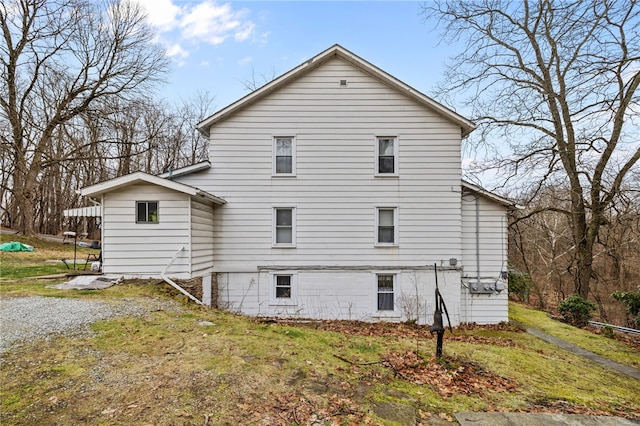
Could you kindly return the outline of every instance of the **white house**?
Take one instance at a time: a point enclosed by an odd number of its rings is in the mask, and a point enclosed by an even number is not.
[[[505,276],[507,268],[506,214],[514,203],[461,180],[461,140],[474,129],[474,124],[337,44],[199,123],[198,130],[210,139],[209,161],[159,176],[136,173],[81,189],[82,195],[99,199],[102,205],[103,272],[133,276],[159,276],[161,271],[177,278],[203,277],[214,283],[219,307],[250,315],[330,319],[378,320],[431,322],[435,304],[434,291],[437,279],[453,324],[463,322],[494,323],[508,320]]]

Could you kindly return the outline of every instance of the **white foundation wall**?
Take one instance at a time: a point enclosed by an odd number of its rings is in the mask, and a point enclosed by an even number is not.
[[[432,324],[435,305],[435,275],[433,269],[422,269],[418,270],[362,270],[352,271],[302,270],[217,273],[218,293],[218,306],[223,309],[252,316],[291,318],[301,318],[399,322],[415,319],[421,324]],[[460,301],[460,271],[450,270],[438,270],[438,280],[439,288],[449,312],[452,326],[461,323]],[[396,285],[394,289],[394,311],[378,311],[376,273],[396,274]],[[294,281],[291,300],[276,300],[273,274],[294,274]]]

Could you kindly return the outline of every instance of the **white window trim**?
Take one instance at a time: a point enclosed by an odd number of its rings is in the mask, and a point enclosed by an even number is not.
[[[272,206],[272,248],[295,248],[296,246],[297,210],[296,206],[286,205]],[[277,243],[276,239],[277,235],[276,228],[276,222],[277,216],[276,211],[279,209],[292,209],[292,243]]]
[[[375,270],[377,271],[372,271],[373,303],[374,318],[400,318],[402,315],[398,308],[398,302],[400,285],[401,275],[400,271],[396,270]],[[394,301],[394,310],[378,310],[378,275],[393,275],[394,277],[393,289]]]
[[[395,178],[399,177],[399,136],[376,136],[374,140],[375,147],[374,170],[374,177],[390,177]],[[379,139],[394,139],[394,173],[379,173]]]
[[[374,244],[375,247],[399,247],[399,208],[396,206],[375,206],[375,211]],[[379,242],[378,239],[379,215],[379,210],[393,210],[394,214],[394,242],[392,243]]]
[[[297,271],[278,271],[269,273],[270,291],[270,297],[269,306],[297,306],[297,285],[298,281],[297,276]],[[276,276],[286,275],[291,276],[291,298],[276,298]]]
[[[297,169],[296,167],[297,161],[297,145],[295,136],[285,136],[281,135],[279,136],[273,136],[272,141],[272,177],[295,177]],[[292,173],[276,173],[276,167],[277,139],[291,139],[292,143]]]

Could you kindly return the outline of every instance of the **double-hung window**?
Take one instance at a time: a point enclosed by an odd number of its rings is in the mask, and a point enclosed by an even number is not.
[[[271,299],[269,303],[272,305],[290,305],[288,306],[296,305],[297,283],[297,271],[282,271],[280,272],[270,274],[271,280]]]
[[[286,247],[295,247],[295,227],[296,221],[295,212],[295,208],[291,207],[275,207],[273,210],[273,245],[277,247],[279,246]]]
[[[158,223],[158,201],[136,201],[136,223]]]
[[[398,176],[398,147],[397,138],[393,137],[378,137],[376,140],[376,175],[381,176]]]
[[[295,176],[296,172],[296,145],[294,137],[275,137],[273,141],[273,157],[272,161],[273,165],[272,174],[275,176]]]
[[[376,245],[384,246],[389,245],[398,245],[398,216],[396,207],[378,207],[376,210]]]
[[[292,293],[292,275],[275,275],[274,277],[275,291],[275,295],[276,299],[291,299]]]
[[[376,274],[377,296],[377,311],[394,311],[394,295],[396,276],[395,274],[386,274],[382,273],[380,274]]]

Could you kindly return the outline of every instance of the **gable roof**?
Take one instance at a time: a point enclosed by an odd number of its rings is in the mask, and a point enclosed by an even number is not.
[[[200,196],[216,204],[221,205],[226,203],[225,200],[195,187],[170,180],[155,176],[142,172],[137,172],[119,177],[80,189],[80,196],[97,196],[132,185],[140,183],[148,183],[193,196]]]
[[[523,207],[519,205],[514,201],[498,195],[470,182],[462,180],[462,188],[472,192],[476,194],[480,195],[497,203],[513,209],[522,209]]]
[[[335,44],[331,47],[240,99],[224,108],[197,124],[196,128],[205,136],[209,137],[209,130],[212,125],[225,119],[239,110],[252,104],[272,93],[294,80],[299,78],[312,70],[336,57],[346,61],[367,74],[411,98],[421,104],[460,126],[463,138],[477,127],[474,123],[389,74],[339,45]]]

